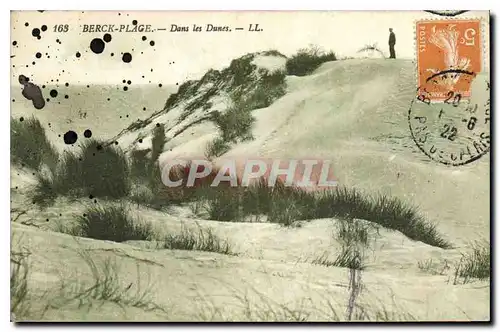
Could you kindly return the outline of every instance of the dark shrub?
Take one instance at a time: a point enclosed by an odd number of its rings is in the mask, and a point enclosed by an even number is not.
[[[313,47],[308,49],[300,49],[297,54],[288,59],[286,64],[287,74],[289,75],[304,76],[310,74],[319,67],[322,63],[330,61],[336,61],[337,59],[335,53],[331,52],[327,53],[322,52],[318,47]]]
[[[22,164],[33,169],[38,169],[42,163],[47,165],[52,170],[54,170],[57,164],[58,158],[58,153],[54,146],[49,142],[44,129],[39,120],[34,117],[27,118],[22,121],[11,117],[11,155],[12,161],[18,164]]]
[[[112,241],[117,242],[121,242],[129,240],[151,240],[153,232],[150,224],[138,224],[129,214],[127,208],[123,205],[108,205],[106,206],[95,206],[87,209],[85,213],[77,218],[80,232],[82,236],[95,239]]]

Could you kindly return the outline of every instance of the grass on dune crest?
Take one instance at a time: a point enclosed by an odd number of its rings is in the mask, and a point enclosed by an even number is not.
[[[322,63],[330,61],[334,61],[338,60],[334,52],[325,52],[320,48],[313,45],[307,48],[298,49],[298,52],[287,60],[286,65],[287,74],[290,75],[301,76],[305,76],[310,74],[319,67]]]
[[[435,225],[428,221],[419,213],[418,208],[409,203],[398,198],[385,195],[369,195],[355,188],[337,187],[339,188],[313,193],[304,191],[296,187],[287,187],[281,184],[274,187],[268,187],[263,181],[245,188],[204,188],[202,198],[209,211],[209,218],[214,220],[231,221],[240,221],[251,215],[266,215],[268,221],[278,223],[287,226],[295,225],[295,221],[325,218],[337,218],[344,219],[348,218],[361,219],[373,222],[387,229],[399,231],[412,240],[419,241],[442,248],[450,248],[451,244],[440,235]]]

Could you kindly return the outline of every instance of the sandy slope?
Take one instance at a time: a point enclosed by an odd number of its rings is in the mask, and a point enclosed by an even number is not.
[[[457,248],[446,250],[410,240],[401,233],[382,229],[372,234],[373,243],[362,276],[363,289],[360,301],[372,315],[384,307],[390,320],[406,320],[409,313],[417,320],[489,320],[489,282],[475,282],[464,285],[453,285],[453,268],[469,241],[489,237],[489,155],[468,166],[452,168],[430,161],[417,149],[409,134],[407,113],[415,88],[412,62],[403,60],[357,59],[323,64],[313,75],[302,77],[287,77],[288,93],[268,108],[253,111],[258,121],[254,132],[255,140],[235,147],[225,157],[245,157],[252,156],[293,158],[316,156],[332,160],[336,176],[341,183],[374,192],[390,193],[419,205],[423,214],[438,225],[438,229]],[[232,256],[210,253],[155,249],[152,244],[140,241],[120,244],[81,238],[53,232],[59,224],[69,223],[92,202],[70,203],[60,200],[54,206],[42,211],[30,210],[13,224],[13,232],[22,238],[22,244],[32,251],[33,287],[40,290],[57,286],[60,279],[90,282],[90,272],[74,250],[88,248],[96,261],[113,256],[120,265],[120,279],[124,286],[135,282],[138,272],[145,283],[149,277],[155,285],[152,295],[155,302],[166,308],[166,312],[155,311],[149,312],[127,305],[122,308],[111,303],[90,308],[73,303],[47,312],[46,319],[149,320],[253,320],[258,319],[291,320],[291,313],[283,308],[296,309],[311,320],[334,320],[328,302],[343,320],[348,297],[348,269],[310,264],[311,260],[326,252],[334,256],[340,246],[331,237],[337,221],[333,219],[314,220],[298,228],[289,229],[266,223],[229,223],[194,219],[188,209],[179,209],[166,213],[139,208],[135,212],[143,222],[153,223],[159,238],[167,232],[179,232],[183,226],[194,227],[197,221],[203,227],[212,227],[218,235],[228,238],[238,255]],[[178,135],[165,146],[164,160],[178,156],[203,155],[205,144],[216,135],[212,124],[203,122]],[[33,180],[31,175],[12,171],[13,208],[27,208],[22,193]],[[161,121],[170,129],[166,136],[173,133],[181,110],[177,108],[156,117],[150,127]],[[145,137],[142,144],[147,149],[149,128],[120,136],[120,144],[135,145],[138,136]],[[433,260],[433,269],[442,274],[421,271],[416,264],[429,259]],[[18,225],[28,219],[39,228]],[[191,114],[187,122],[202,116],[202,111]]]

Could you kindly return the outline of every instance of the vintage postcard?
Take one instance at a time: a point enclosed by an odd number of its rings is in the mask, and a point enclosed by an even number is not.
[[[211,322],[490,322],[490,13],[486,11],[134,11],[11,11],[10,80],[11,102],[11,252],[10,275],[11,321]]]

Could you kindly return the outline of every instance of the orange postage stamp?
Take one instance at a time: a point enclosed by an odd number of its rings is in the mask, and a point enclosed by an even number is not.
[[[482,48],[481,21],[477,19],[458,20],[454,19],[447,20],[431,20],[417,21],[416,26],[418,87],[418,99],[425,102],[457,102],[470,97],[471,83],[476,74],[482,70]]]

